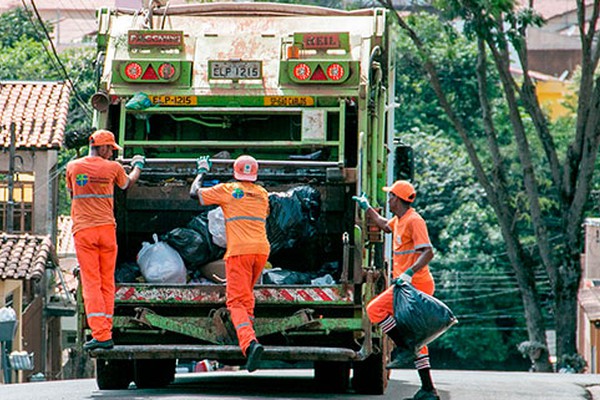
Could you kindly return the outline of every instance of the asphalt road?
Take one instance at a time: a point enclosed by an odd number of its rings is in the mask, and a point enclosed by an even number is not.
[[[101,391],[97,389],[95,381],[90,379],[5,385],[0,385],[0,400],[71,400],[94,399],[147,399],[151,398],[165,400],[220,399],[288,399],[292,400],[313,399],[361,399],[399,400],[412,396],[419,387],[417,373],[413,370],[394,370],[387,392],[382,396],[368,396],[351,393],[336,395],[318,392],[312,383],[312,370],[262,370],[252,374],[245,372],[218,372],[177,375],[176,382],[165,389],[157,390],[136,390],[133,385],[128,390],[116,391]],[[504,372],[472,371],[434,371],[434,378],[443,400],[590,400],[590,391],[600,392],[600,386],[592,387],[592,385],[600,385],[600,375],[540,374]],[[600,396],[593,399],[600,400]]]

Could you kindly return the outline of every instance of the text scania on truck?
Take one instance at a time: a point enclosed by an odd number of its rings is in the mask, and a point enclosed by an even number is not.
[[[386,286],[385,242],[380,232],[370,228],[351,196],[365,192],[375,203],[386,204],[382,187],[396,177],[390,176],[393,141],[393,65],[387,12],[381,8],[345,11],[316,7],[284,4],[231,2],[161,7],[137,11],[102,8],[98,14],[98,91],[93,97],[96,127],[112,130],[123,149],[117,157],[127,165],[133,154],[143,154],[148,161],[137,186],[116,195],[115,208],[119,249],[113,335],[114,349],[92,351],[97,360],[97,385],[102,389],[121,389],[133,381],[141,388],[165,386],[173,380],[177,361],[210,359],[231,365],[245,364],[225,309],[225,286],[218,278],[206,273],[206,265],[217,265],[222,254],[217,244],[199,239],[180,248],[187,271],[186,284],[148,282],[137,276],[127,278],[127,268],[135,267],[138,252],[155,234],[173,244],[174,232],[188,232],[194,219],[208,226],[206,210],[189,197],[189,187],[195,176],[195,158],[209,154],[214,164],[205,181],[208,185],[231,180],[233,160],[241,154],[250,154],[260,162],[259,181],[272,195],[268,228],[272,251],[262,282],[256,286],[255,331],[264,348],[263,365],[274,361],[313,367],[316,381],[326,390],[345,391],[351,383],[355,392],[383,394],[387,385],[386,355],[388,345],[378,328],[371,325],[365,313],[365,304]],[[90,336],[81,306],[81,341]]]

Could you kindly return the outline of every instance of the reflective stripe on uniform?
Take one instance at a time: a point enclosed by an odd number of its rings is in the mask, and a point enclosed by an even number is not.
[[[412,254],[417,252],[417,250],[412,249],[414,250],[398,251],[394,251],[393,254],[396,255]]]
[[[90,198],[113,198],[113,195],[111,194],[84,194],[80,195],[75,195],[74,194],[73,199]]]
[[[225,222],[231,222],[240,220],[257,221],[262,222],[266,222],[266,219],[258,217],[246,216],[235,216],[237,217],[233,217],[225,219]]]
[[[91,314],[87,314],[87,318],[96,317],[112,318],[112,315],[111,315],[104,313],[89,313]]]
[[[250,323],[246,322],[242,323],[236,326],[235,329],[238,330],[242,328],[247,326],[251,326]]]

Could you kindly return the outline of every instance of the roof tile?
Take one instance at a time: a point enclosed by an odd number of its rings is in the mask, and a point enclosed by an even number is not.
[[[5,81],[0,83],[0,146],[10,147],[10,123],[15,123],[16,128],[17,148],[57,149],[61,147],[63,140],[69,106],[70,85],[63,82],[31,82]]]
[[[19,280],[38,280],[43,276],[48,260],[58,265],[57,257],[49,235],[32,235],[28,234],[18,235],[3,233],[0,236],[0,280],[12,279]]]

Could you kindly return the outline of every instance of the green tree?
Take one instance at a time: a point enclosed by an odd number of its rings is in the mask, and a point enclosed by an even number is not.
[[[88,104],[89,99],[95,90],[95,49],[91,47],[72,48],[60,53],[58,60],[51,50],[51,46],[41,26],[28,10],[17,8],[6,13],[0,15],[0,80],[51,81],[62,81],[69,82],[72,87],[69,113],[67,121],[66,132],[81,131],[89,131],[92,117],[91,110]],[[59,191],[59,214],[68,214],[70,206],[70,200],[66,192],[64,182],[64,174],[60,174]],[[62,148],[59,154],[59,170],[66,168],[66,163],[76,155],[76,149]],[[52,31],[51,25],[45,24],[48,33]]]
[[[475,0],[469,1],[450,0],[436,2],[439,11],[447,14],[449,20],[459,16],[464,23],[465,31],[477,46],[477,95],[480,105],[480,130],[472,129],[461,116],[457,102],[450,98],[442,83],[437,64],[432,56],[430,44],[423,40],[407,19],[393,13],[403,32],[409,37],[444,114],[463,144],[478,181],[485,191],[487,200],[495,212],[524,306],[529,341],[540,345],[542,350],[534,361],[536,371],[551,371],[546,343],[542,301],[536,277],[536,265],[542,264],[549,279],[553,296],[551,307],[556,331],[559,365],[576,354],[576,337],[577,293],[581,277],[580,258],[582,244],[581,227],[586,210],[600,138],[599,109],[600,83],[594,76],[600,54],[596,41],[600,1],[593,2],[591,13],[586,14],[582,2],[577,1],[582,55],[581,80],[578,90],[577,121],[575,130],[562,141],[557,140],[535,94],[535,84],[529,74],[525,34],[527,27],[541,24],[543,20],[530,9],[517,9],[517,2],[510,0],[492,2]],[[510,47],[515,49],[524,73],[520,81],[510,73]],[[503,103],[494,103],[489,94],[496,89],[502,93]],[[490,79],[487,64],[492,63],[498,78],[497,84]],[[508,113],[509,132],[502,131],[501,116]],[[383,0],[382,5],[393,10],[391,1]],[[477,140],[485,136],[485,147]],[[532,243],[536,251],[529,251]]]

